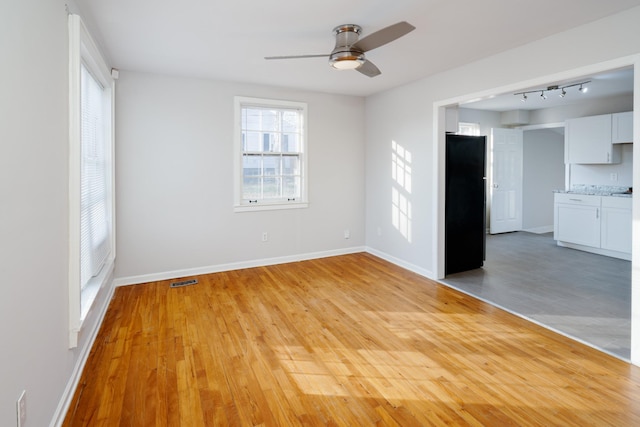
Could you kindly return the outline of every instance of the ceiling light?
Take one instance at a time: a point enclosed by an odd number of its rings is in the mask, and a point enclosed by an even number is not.
[[[344,51],[336,52],[332,53],[329,60],[329,64],[334,68],[340,70],[358,69],[365,61],[364,53],[352,50]]]
[[[514,95],[522,95],[521,101],[525,102],[527,99],[527,94],[536,93],[540,92],[540,97],[543,99],[548,99],[544,92],[552,92],[558,90],[562,92],[558,95],[563,98],[567,95],[567,89],[573,87],[579,86],[578,91],[582,93],[586,93],[588,89],[585,85],[591,82],[589,81],[584,81],[580,82],[561,86],[557,85],[551,85],[545,88],[539,89],[534,89],[526,91],[514,93]]]

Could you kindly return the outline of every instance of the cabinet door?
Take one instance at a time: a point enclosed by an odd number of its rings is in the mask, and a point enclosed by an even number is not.
[[[632,198],[602,197],[602,204],[601,231],[601,248],[631,254],[632,240]]]
[[[629,143],[633,142],[633,112],[625,112],[623,113],[617,113],[612,115],[612,143]]]
[[[612,131],[611,114],[594,116],[566,120],[565,139],[565,163],[592,164],[601,164],[612,163]]]
[[[565,242],[595,247],[600,247],[600,219],[599,215],[600,211],[600,207],[569,204],[556,204],[554,231],[554,239]]]

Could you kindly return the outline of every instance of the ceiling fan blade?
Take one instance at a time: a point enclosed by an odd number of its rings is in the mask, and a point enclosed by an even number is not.
[[[372,50],[395,40],[407,34],[416,28],[414,26],[404,21],[402,21],[382,29],[363,38],[354,45],[354,47],[365,52]]]
[[[282,56],[274,56],[264,57],[265,60],[270,60],[289,59],[310,58],[323,57],[329,57],[329,55],[327,54],[318,54],[316,55],[302,55]]]
[[[365,75],[369,77],[374,77],[381,74],[381,72],[376,65],[374,65],[371,61],[367,60],[360,66],[356,70]]]

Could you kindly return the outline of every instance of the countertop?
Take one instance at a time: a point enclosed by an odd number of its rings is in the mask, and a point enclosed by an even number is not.
[[[621,197],[632,198],[632,189],[628,187],[606,186],[584,185],[574,185],[571,190],[552,190],[556,193],[576,194],[583,195],[609,196],[614,197]]]
[[[632,193],[617,193],[602,191],[603,192],[591,191],[586,191],[564,190],[552,190],[556,193],[574,194],[585,195],[609,196],[614,197],[632,198]]]

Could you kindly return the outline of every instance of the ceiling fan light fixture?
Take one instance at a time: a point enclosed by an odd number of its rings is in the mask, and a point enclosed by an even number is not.
[[[329,64],[334,68],[340,70],[351,70],[359,68],[365,61],[364,54],[356,51],[344,51],[332,53],[329,60]]]

